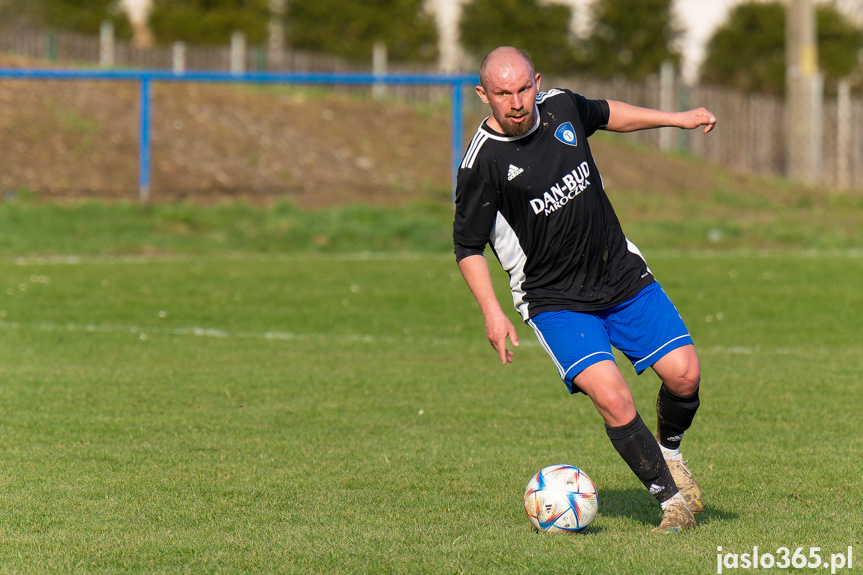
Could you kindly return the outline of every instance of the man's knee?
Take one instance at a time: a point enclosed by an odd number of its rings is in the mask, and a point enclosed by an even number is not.
[[[694,365],[690,365],[681,370],[678,375],[667,380],[663,379],[663,383],[672,391],[676,394],[682,396],[689,396],[695,393],[699,388],[701,376],[700,369],[697,363]]]
[[[590,397],[596,408],[607,424],[613,426],[618,426],[626,424],[633,420],[636,414],[634,399],[624,379],[614,362],[606,361],[591,365],[576,377],[574,383]]]
[[[594,398],[594,402],[597,409],[600,413],[607,424],[614,426],[625,425],[634,419],[636,415],[636,411],[634,401],[630,393],[606,393]]]
[[[700,363],[693,346],[687,346],[673,351],[659,361],[654,367],[657,374],[668,389],[677,395],[685,397],[694,394],[699,388],[701,377]]]

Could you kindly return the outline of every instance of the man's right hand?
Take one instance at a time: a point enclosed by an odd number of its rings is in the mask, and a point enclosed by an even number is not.
[[[506,341],[508,337],[514,347],[519,347],[519,340],[514,326],[510,320],[502,312],[499,314],[491,314],[485,317],[486,335],[492,347],[496,350],[503,365],[513,362],[513,351],[507,348]]]
[[[506,341],[508,337],[515,348],[519,346],[518,337],[514,326],[504,313],[496,297],[486,259],[481,255],[471,255],[459,261],[458,266],[461,272],[478,303],[484,317],[487,337],[492,346],[498,353],[502,364],[512,363],[513,352],[506,347]]]

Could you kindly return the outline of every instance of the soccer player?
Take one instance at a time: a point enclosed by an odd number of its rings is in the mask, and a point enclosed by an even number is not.
[[[457,264],[483,314],[487,337],[503,364],[512,363],[513,353],[507,346],[507,339],[518,348],[518,335],[496,299],[484,250],[487,243],[508,274],[515,308],[532,329],[553,361],[570,393],[586,393],[603,419],[608,437],[622,458],[661,505],[664,517],[652,533],[673,533],[696,526],[693,513],[703,510],[702,493],[678,451],[683,434],[690,426],[699,404],[700,365],[689,332],[669,298],[657,283],[638,249],[626,238],[606,194],[586,138],[599,129],[626,132],[667,126],[711,132],[717,119],[705,108],[673,113],[643,108],[612,100],[592,100],[567,90],[539,91],[541,78],[526,53],[507,46],[494,49],[482,61],[477,95],[492,111],[475,132],[458,171],[453,236]],[[637,412],[631,392],[615,361],[612,346],[625,354],[639,374],[650,366],[662,381],[657,400],[657,434],[655,439]]]

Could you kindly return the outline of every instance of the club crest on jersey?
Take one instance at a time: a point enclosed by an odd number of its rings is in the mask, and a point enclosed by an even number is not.
[[[565,122],[558,127],[555,132],[555,138],[566,145],[577,146],[577,141],[575,129],[570,122]]]

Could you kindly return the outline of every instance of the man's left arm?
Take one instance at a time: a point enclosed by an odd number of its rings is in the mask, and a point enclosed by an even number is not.
[[[703,107],[682,112],[668,112],[631,105],[620,101],[608,100],[609,112],[609,118],[606,130],[617,132],[628,132],[663,127],[675,127],[683,129],[693,129],[704,125],[703,133],[708,133],[713,129],[717,121],[714,115]]]

